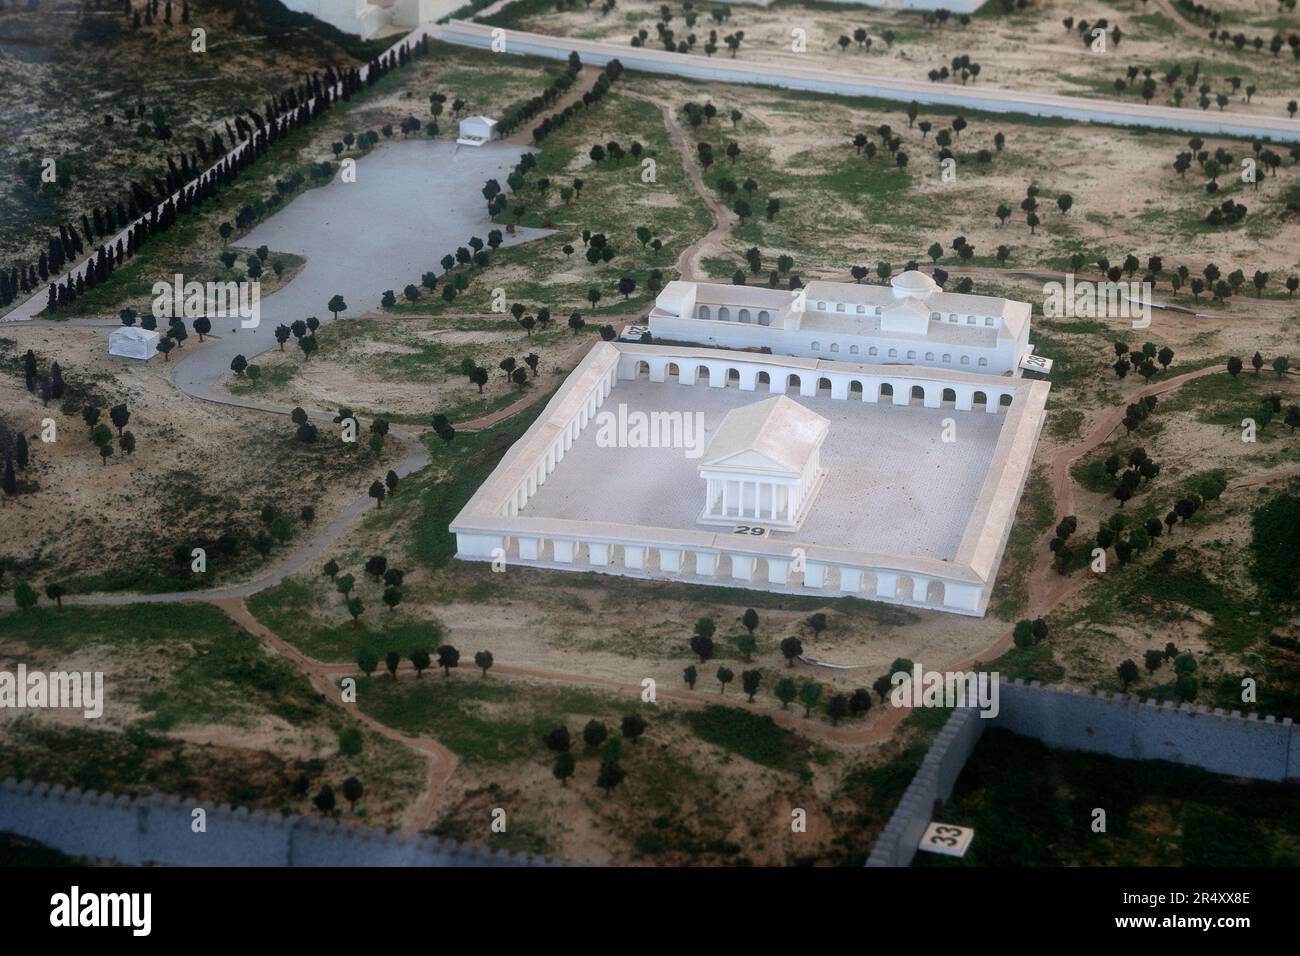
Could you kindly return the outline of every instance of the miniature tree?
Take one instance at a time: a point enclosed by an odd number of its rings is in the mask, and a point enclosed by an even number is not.
[[[576,761],[572,753],[565,751],[556,754],[552,770],[553,776],[560,781],[562,786],[567,787],[567,780],[573,776],[576,768]]]
[[[734,672],[725,666],[720,666],[715,674],[720,684],[720,693],[725,693],[725,688],[734,678]]]
[[[805,717],[810,716],[811,709],[819,703],[822,695],[822,687],[819,683],[809,680],[800,687],[799,694],[800,701],[805,707]]]
[[[803,645],[799,638],[793,636],[783,639],[780,643],[780,650],[787,663],[786,667],[793,667],[794,659],[803,654]]]

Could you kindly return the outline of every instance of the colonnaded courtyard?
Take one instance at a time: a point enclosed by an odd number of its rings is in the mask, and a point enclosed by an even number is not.
[[[826,476],[799,530],[769,529],[770,538],[793,547],[809,544],[953,561],[987,474],[1005,417],[1001,414],[924,407],[919,400],[903,406],[888,403],[832,399],[825,390],[813,398],[788,392],[787,397],[831,421],[821,458]],[[561,463],[519,514],[523,516],[631,524],[682,530],[703,528],[697,521],[705,498],[705,484],[697,473],[698,461],[687,448],[602,447],[599,428],[593,423],[584,429]],[[601,413],[651,416],[662,412],[704,416],[701,448],[707,446],[728,411],[769,397],[766,391],[651,382],[645,377],[619,384]],[[952,424],[953,441],[944,441],[946,422]]]
[[[1043,421],[1047,383],[910,366],[876,366],[678,346],[602,343],[594,347],[451,524],[459,557],[790,591],[871,596],[875,599],[982,616],[987,606]],[[710,440],[739,411],[792,388],[800,397],[763,421],[750,439],[730,431],[726,461],[706,461],[715,498],[702,522],[706,496],[696,462],[713,452]],[[784,532],[761,486],[773,469],[798,478],[798,520]],[[625,424],[635,416],[653,424],[655,413],[678,416],[682,449],[664,448],[663,427],[651,427],[640,437]],[[811,448],[778,463],[783,440]],[[725,462],[744,459],[734,473]]]

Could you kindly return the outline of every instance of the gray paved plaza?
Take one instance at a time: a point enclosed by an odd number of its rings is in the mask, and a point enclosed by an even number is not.
[[[174,365],[173,382],[190,392],[210,397],[214,380],[229,374],[230,360],[238,353],[252,361],[256,355],[275,347],[274,327],[316,315],[324,325],[333,320],[325,305],[334,294],[342,294],[348,306],[344,316],[356,316],[379,307],[382,292],[391,288],[400,297],[406,283],[418,284],[425,271],[444,272],[439,260],[476,235],[484,240],[492,228],[480,190],[488,178],[504,180],[525,149],[501,142],[478,148],[459,147],[447,141],[408,140],[384,143],[380,149],[357,160],[356,182],[344,182],[338,173],[329,185],[305,192],[239,240],[240,249],[265,244],[275,251],[304,254],[307,264],[286,286],[262,300],[259,327],[246,330],[230,319],[213,320],[214,344]],[[546,235],[549,231],[520,228],[515,234],[504,233],[504,247]]]
[[[802,397],[792,393],[787,396],[830,420],[831,426],[821,452],[821,466],[828,474],[802,527],[792,532],[772,532],[772,539],[910,556],[953,559],[990,464],[1004,419],[1002,414],[868,403],[856,398]],[[563,460],[520,513],[528,516],[701,530],[717,527],[695,522],[704,504],[704,483],[697,473],[698,461],[681,448],[598,447],[598,421],[593,418]],[[769,391],[653,383],[643,380],[619,382],[600,410],[616,414],[621,402],[630,412],[703,412],[705,445],[731,408],[770,397]],[[954,419],[956,442],[942,442],[943,420]]]

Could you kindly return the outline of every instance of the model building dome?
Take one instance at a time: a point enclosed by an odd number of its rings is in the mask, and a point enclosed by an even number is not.
[[[913,269],[894,276],[891,281],[894,296],[899,299],[910,298],[924,299],[937,290],[938,286],[931,277],[917,270]]]

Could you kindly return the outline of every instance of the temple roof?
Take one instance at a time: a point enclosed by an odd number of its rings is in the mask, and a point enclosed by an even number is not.
[[[700,467],[729,467],[749,471],[777,471],[795,476],[800,475],[825,438],[829,428],[828,420],[785,396],[778,396],[734,409],[728,413],[714,434],[700,462]]]

